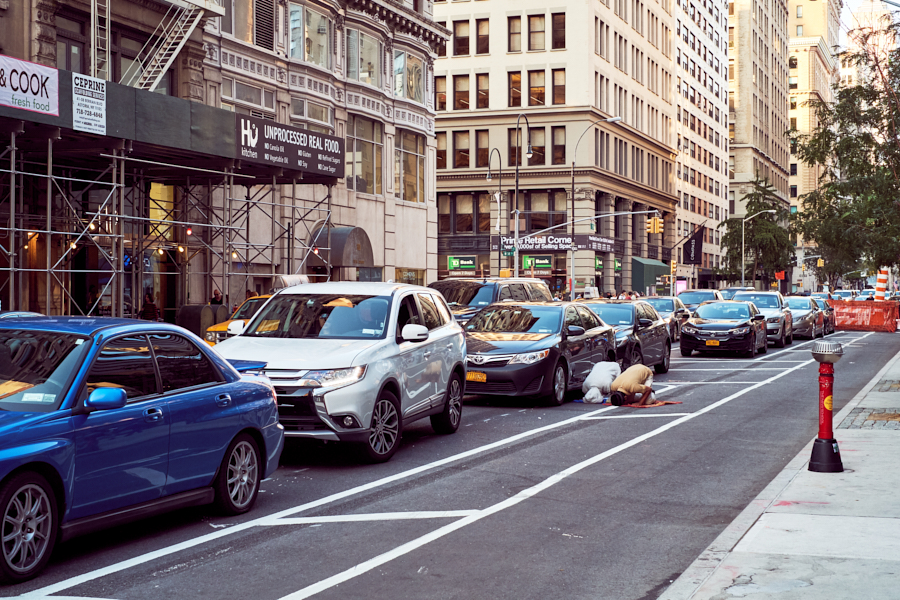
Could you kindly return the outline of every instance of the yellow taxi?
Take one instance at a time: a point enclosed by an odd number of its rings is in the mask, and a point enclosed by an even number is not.
[[[206,342],[211,346],[222,341],[228,337],[227,330],[229,324],[235,320],[249,320],[263,305],[271,297],[271,293],[266,295],[256,296],[246,299],[231,316],[230,319],[214,325],[210,327],[206,330],[205,337]]]

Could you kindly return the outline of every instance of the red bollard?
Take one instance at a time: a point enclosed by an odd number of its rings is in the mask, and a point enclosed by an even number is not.
[[[819,431],[818,438],[826,440],[833,439],[833,394],[834,366],[830,363],[821,363],[819,367]]]
[[[815,343],[812,352],[815,359],[820,363],[819,370],[819,433],[812,450],[812,454],[808,469],[815,472],[842,472],[843,468],[838,443],[834,438],[833,429],[833,403],[834,363],[840,359],[842,352],[840,344],[822,341]]]

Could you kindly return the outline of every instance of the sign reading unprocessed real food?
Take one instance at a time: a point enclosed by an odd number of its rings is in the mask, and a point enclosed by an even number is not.
[[[104,135],[106,134],[106,81],[93,77],[72,73],[73,130]]]
[[[6,56],[0,54],[0,105],[56,116],[59,116],[58,89],[58,70],[56,69]]]
[[[272,121],[245,115],[235,114],[237,158],[243,161],[263,164],[339,178],[344,177],[344,139],[308,130],[300,129]]]

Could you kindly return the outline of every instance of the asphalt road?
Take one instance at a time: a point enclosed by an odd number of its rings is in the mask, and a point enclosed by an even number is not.
[[[606,407],[570,402],[552,409],[517,399],[467,399],[460,431],[451,437],[434,435],[426,419],[405,430],[403,447],[387,465],[359,465],[345,448],[336,444],[290,443],[277,473],[264,483],[258,504],[250,514],[232,519],[217,517],[204,508],[186,510],[74,540],[59,547],[43,576],[24,585],[0,588],[0,596],[105,598],[118,600],[161,599],[270,600],[304,598],[502,599],[591,598],[630,599],[655,598],[678,576],[817,432],[817,366],[810,356],[811,341],[797,341],[791,346],[751,359],[673,356],[670,373],[654,377],[660,398],[683,403],[648,409]],[[835,413],[900,350],[900,335],[848,332],[828,337],[846,344],[845,356],[835,369]]]

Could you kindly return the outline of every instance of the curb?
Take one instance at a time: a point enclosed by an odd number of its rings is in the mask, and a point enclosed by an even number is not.
[[[737,544],[804,468],[808,463],[814,439],[810,441],[759,494],[725,529],[673,583],[659,596],[657,600],[689,600],[711,576]],[[891,368],[900,361],[899,351],[878,372],[844,407],[834,418],[834,422],[838,424],[860,403]]]

